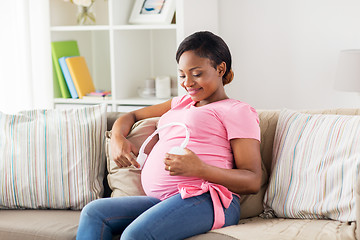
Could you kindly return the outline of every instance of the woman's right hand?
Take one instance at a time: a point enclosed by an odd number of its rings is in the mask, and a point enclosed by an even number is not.
[[[140,167],[139,163],[136,160],[136,156],[138,155],[138,151],[131,142],[126,139],[125,137],[120,135],[116,136],[112,135],[110,143],[111,149],[111,153],[113,160],[117,165],[120,168],[124,167],[128,167],[132,165],[138,168]]]
[[[135,122],[144,119],[152,117],[159,117],[171,109],[171,99],[163,103],[158,104],[146,107],[121,115],[114,123],[112,127],[112,133],[110,143],[111,151],[111,155],[116,164],[121,168],[123,167],[127,167],[132,165],[138,168],[141,166],[136,160],[136,156],[138,155],[138,149],[129,141],[126,138]]]

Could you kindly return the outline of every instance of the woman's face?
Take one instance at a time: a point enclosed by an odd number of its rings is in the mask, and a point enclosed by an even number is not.
[[[226,68],[226,64],[224,62],[218,65],[216,70],[211,64],[210,59],[197,56],[193,51],[185,51],[181,56],[179,60],[178,67],[178,74],[181,86],[188,92],[191,97],[193,101],[199,102],[199,106],[209,103],[221,100],[227,98],[222,81],[222,77],[225,72]]]

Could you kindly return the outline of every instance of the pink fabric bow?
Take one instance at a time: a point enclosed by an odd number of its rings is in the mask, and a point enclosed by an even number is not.
[[[221,185],[210,183],[205,181],[200,185],[202,186],[196,185],[178,184],[178,188],[181,195],[182,199],[190,198],[191,197],[198,196],[209,191],[213,203],[214,211],[214,223],[212,227],[212,230],[220,228],[225,224],[225,218],[224,214],[223,207],[228,208],[233,198],[232,192],[225,187]]]

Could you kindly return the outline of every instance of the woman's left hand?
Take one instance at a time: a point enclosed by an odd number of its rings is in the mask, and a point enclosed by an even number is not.
[[[167,172],[168,170],[170,175],[175,176],[177,175],[182,176],[194,177],[199,176],[201,172],[204,168],[206,165],[195,153],[190,150],[186,148],[185,149],[186,152],[185,155],[181,155],[166,153],[164,161],[165,165],[165,169]]]

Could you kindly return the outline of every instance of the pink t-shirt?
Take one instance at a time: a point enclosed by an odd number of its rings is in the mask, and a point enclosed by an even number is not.
[[[211,103],[197,108],[189,95],[182,96],[173,98],[171,105],[171,109],[160,118],[159,123],[159,127],[165,124],[173,122],[182,122],[187,126],[190,132],[190,139],[187,148],[196,153],[200,159],[208,164],[223,168],[230,169],[234,167],[234,162],[230,142],[229,140],[237,138],[250,138],[260,140],[260,132],[258,115],[254,109],[247,104],[237,100],[231,99],[227,99]],[[179,125],[163,129],[159,134],[159,140],[151,151],[143,168],[141,176],[143,189],[147,195],[163,200],[176,194],[179,193],[178,184],[201,185],[204,180],[194,177],[170,176],[168,171],[165,170],[163,161],[166,153],[174,146],[180,146],[185,137],[185,129]]]

